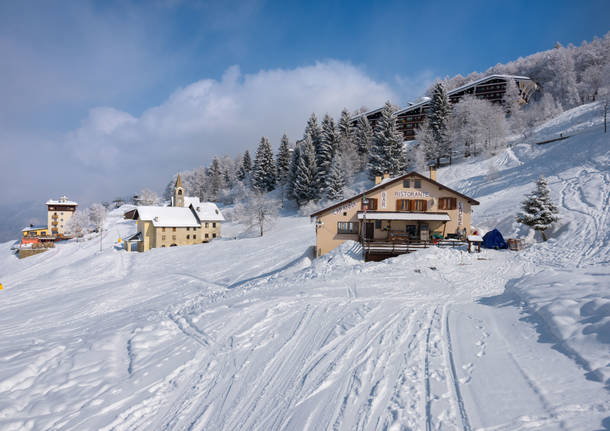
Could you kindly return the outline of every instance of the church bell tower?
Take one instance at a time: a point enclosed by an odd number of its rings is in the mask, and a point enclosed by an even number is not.
[[[182,183],[180,174],[178,174],[175,186],[174,194],[173,199],[173,206],[178,207],[184,207],[184,189]]]

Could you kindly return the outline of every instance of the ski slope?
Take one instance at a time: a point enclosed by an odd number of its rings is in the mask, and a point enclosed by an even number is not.
[[[115,239],[135,230],[133,222],[122,220],[120,211],[111,212],[99,252],[99,238],[60,244],[49,252],[19,261],[9,254],[10,243],[0,244],[0,302],[0,430],[321,430],[429,430],[606,429],[610,427],[609,367],[610,361],[610,275],[608,267],[609,138],[596,128],[595,105],[587,105],[568,112],[537,130],[538,137],[553,136],[560,130],[579,130],[574,137],[544,146],[517,143],[500,155],[440,169],[439,180],[479,200],[472,222],[481,229],[499,228],[508,236],[528,233],[512,222],[520,202],[540,173],[546,174],[562,218],[549,243],[537,243],[520,253],[489,250],[473,255],[458,249],[428,249],[380,262],[362,263],[358,244],[348,243],[323,258],[310,259],[315,230],[307,217],[283,216],[263,238],[233,239],[241,227],[232,223],[222,227],[224,238],[207,244],[128,254],[118,248]]]

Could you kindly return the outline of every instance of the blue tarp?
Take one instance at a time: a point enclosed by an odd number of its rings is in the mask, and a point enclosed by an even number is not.
[[[502,235],[497,229],[495,229],[486,233],[483,237],[482,247],[487,248],[500,249],[504,249],[508,248],[507,244]]]

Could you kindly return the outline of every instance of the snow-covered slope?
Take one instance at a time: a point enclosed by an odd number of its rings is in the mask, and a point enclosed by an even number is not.
[[[552,195],[561,208],[562,223],[547,244],[536,243],[523,252],[485,251],[479,255],[456,249],[429,249],[377,263],[362,263],[358,244],[348,243],[326,256],[312,261],[309,251],[314,242],[314,228],[307,217],[282,217],[263,238],[232,239],[241,226],[223,225],[224,238],[206,245],[152,250],[145,254],[127,253],[114,246],[117,238],[135,229],[131,221],[122,221],[120,210],[110,215],[100,251],[98,239],[60,244],[55,250],[20,261],[8,253],[9,243],[0,245],[0,302],[0,429],[140,430],[419,429],[598,429],[610,426],[610,400],[608,393],[610,275],[607,270],[608,252],[609,139],[598,130],[588,131],[582,124],[595,117],[590,104],[538,129],[539,137],[555,135],[558,130],[579,130],[583,134],[544,146],[516,145],[496,157],[440,169],[439,180],[480,200],[473,222],[483,229],[498,227],[509,236],[523,231],[511,222],[523,197],[541,172],[549,177]]]

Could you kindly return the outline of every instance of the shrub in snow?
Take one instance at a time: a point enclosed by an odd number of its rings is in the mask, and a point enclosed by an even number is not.
[[[536,188],[522,203],[522,212],[516,217],[516,221],[531,227],[535,230],[541,232],[543,240],[546,241],[547,239],[545,232],[554,222],[558,221],[558,209],[553,203],[550,198],[550,193],[548,188],[546,179],[542,176],[536,181]]]
[[[139,196],[134,197],[135,205],[156,205],[160,204],[161,200],[157,194],[149,189],[144,189],[140,191]]]
[[[247,226],[249,230],[257,227],[262,237],[265,229],[269,228],[277,217],[280,205],[278,201],[267,195],[255,192],[251,192],[246,195],[244,199],[235,206],[234,217],[239,221]]]

